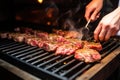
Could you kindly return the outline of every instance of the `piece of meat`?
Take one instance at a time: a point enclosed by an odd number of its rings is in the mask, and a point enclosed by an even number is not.
[[[64,37],[67,38],[75,38],[79,39],[81,35],[79,32],[75,31],[68,31],[65,35]]]
[[[59,46],[56,50],[55,55],[70,55],[74,54],[74,52],[78,49],[82,47],[80,46],[75,45],[77,44],[69,43],[63,43],[63,44]]]
[[[101,51],[102,49],[102,45],[98,42],[93,42],[83,41],[84,43],[84,48],[88,48],[98,50],[96,51]]]
[[[13,39],[15,35],[15,33],[11,33],[13,32],[9,33],[8,34],[7,38],[9,39]]]
[[[0,38],[5,39],[3,38],[7,38],[8,34],[8,32],[1,32],[0,34]]]
[[[53,41],[61,42],[65,42],[66,40],[64,37],[56,34],[51,34],[53,33],[49,34],[48,40]]]
[[[75,39],[66,39],[65,43],[64,41],[63,44],[58,47],[55,53],[55,55],[70,55],[74,54],[74,52],[78,49],[84,48],[83,47],[83,42],[81,40]]]
[[[60,29],[53,29],[53,33],[54,33],[61,36],[66,36],[64,35],[68,32],[66,31],[64,31]]]
[[[101,58],[101,57],[100,53],[96,50],[92,49],[89,49],[85,48],[87,49],[84,48],[82,49],[80,49],[76,50],[74,55],[75,59],[86,62],[87,63],[95,62],[100,60]]]
[[[41,40],[47,40],[49,36],[50,35],[46,32],[34,30],[34,35],[37,35],[35,36],[43,39]]]
[[[39,39],[40,40],[42,39],[33,35],[29,35],[25,37],[25,43],[27,43],[29,45],[34,46],[38,46]]]
[[[43,43],[39,43],[39,45],[43,45],[40,47],[49,52],[53,51],[51,52],[56,51],[56,49],[62,44],[54,41],[44,41]]]
[[[24,42],[26,37],[27,36],[29,35],[22,33],[16,33],[12,35],[11,34],[12,39],[17,42]],[[10,39],[10,36],[9,37]]]
[[[84,43],[83,42],[82,40],[76,39],[67,39],[66,42],[67,43],[69,44],[70,43],[74,44],[76,46],[80,49],[83,48]]]

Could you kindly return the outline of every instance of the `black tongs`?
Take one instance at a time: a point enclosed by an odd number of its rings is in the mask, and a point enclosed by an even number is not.
[[[86,25],[84,25],[86,26],[82,28],[82,32],[83,36],[82,35],[82,40],[89,40],[90,36],[89,31],[90,33],[90,30],[88,26],[91,21],[91,19],[89,19]]]

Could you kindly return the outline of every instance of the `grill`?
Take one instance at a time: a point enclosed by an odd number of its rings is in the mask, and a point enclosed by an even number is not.
[[[117,68],[120,63],[120,54],[119,56],[120,50],[120,44],[119,39],[115,39],[113,38],[106,42],[102,42],[103,50],[100,52],[102,56],[102,60],[101,59],[100,63],[90,63],[90,64],[75,60],[73,55],[69,56],[56,56],[55,57],[54,52],[47,52],[42,49],[28,45],[24,43],[21,43],[15,42],[12,40],[4,39],[0,39],[0,55],[2,59],[24,70],[36,76],[42,78],[40,79],[49,80],[74,80],[78,78],[78,80],[86,80],[87,73],[90,74],[89,71],[91,69],[95,67],[96,66],[100,66],[98,67],[97,67],[99,70],[101,64],[105,67],[103,63],[101,62],[103,60],[113,52],[116,50],[117,50],[115,54],[114,52],[114,56],[116,55],[115,59]],[[102,73],[102,68],[100,71],[96,69],[97,70],[91,73],[92,77],[88,76],[91,78],[91,80],[94,80],[98,78],[98,77],[105,78],[103,75],[100,75],[101,71]],[[108,63],[111,64],[113,64],[112,61]],[[108,65],[107,62],[106,64]],[[114,60],[113,58],[112,60]],[[109,59],[108,61],[110,61]],[[93,73],[94,75],[92,75]],[[104,68],[103,69],[104,71]]]

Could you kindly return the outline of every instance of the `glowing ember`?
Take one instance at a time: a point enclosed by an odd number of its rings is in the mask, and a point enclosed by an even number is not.
[[[47,22],[47,25],[51,25],[51,22]]]
[[[39,0],[37,1],[41,4],[43,1],[44,0]]]
[[[65,61],[63,64],[67,64]]]

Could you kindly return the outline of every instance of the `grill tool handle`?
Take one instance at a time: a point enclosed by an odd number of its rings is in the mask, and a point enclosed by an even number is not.
[[[89,19],[85,26],[85,27],[82,28],[82,32],[83,36],[82,35],[82,40],[89,40],[90,35],[89,32],[90,31],[88,25],[90,24],[91,20],[92,19]]]

